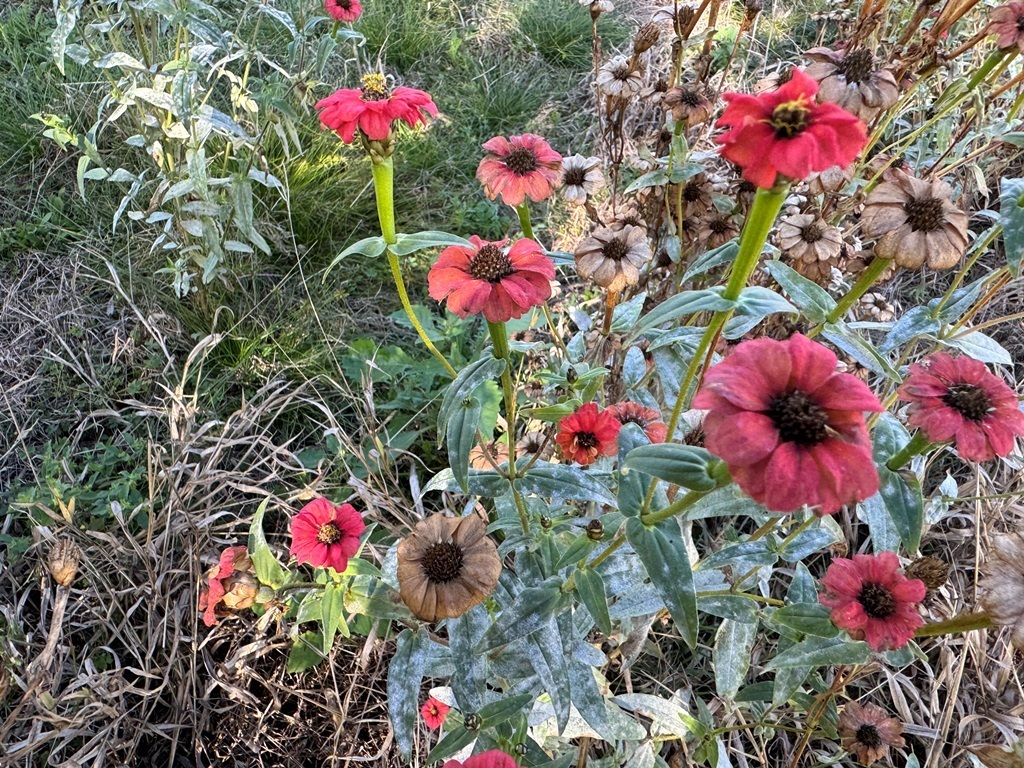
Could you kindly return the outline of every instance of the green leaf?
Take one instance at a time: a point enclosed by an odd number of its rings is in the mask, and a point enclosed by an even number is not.
[[[764,319],[767,315],[779,313],[799,314],[799,310],[788,301],[776,292],[762,286],[750,286],[743,289],[737,303],[735,314],[726,324],[723,330],[723,336],[728,339],[736,339],[742,337]]]
[[[703,448],[674,443],[658,443],[634,448],[626,457],[626,466],[632,470],[637,470],[670,483],[694,490],[705,491],[715,488],[717,483],[710,473],[720,461]]]
[[[456,701],[463,712],[474,712],[482,706],[487,685],[488,658],[486,654],[476,653],[475,649],[490,623],[490,618],[484,605],[478,605],[455,619],[450,619],[447,623],[451,660],[458,673],[451,678],[451,684]]]
[[[434,747],[427,756],[426,763],[431,764],[452,756],[471,743],[478,736],[478,731],[469,731],[462,725],[458,725],[444,736]]]
[[[388,709],[397,746],[403,755],[408,759],[411,755],[415,737],[417,716],[419,708],[419,693],[427,658],[427,648],[429,641],[425,634],[406,629],[397,637],[396,650],[389,666],[387,682],[387,693]]]
[[[828,638],[836,637],[839,632],[838,628],[831,622],[829,609],[822,605],[816,603],[798,603],[786,605],[775,611],[772,615],[772,620],[784,626],[794,629],[802,634]]]
[[[750,665],[751,651],[758,627],[757,623],[744,623],[724,618],[717,633],[713,657],[717,694],[724,697],[734,698],[745,679]]]
[[[596,542],[592,541],[586,533],[582,533],[575,538],[561,555],[556,562],[553,569],[555,573],[568,566],[576,563],[589,556],[590,552],[595,548]]]
[[[954,348],[979,361],[990,364],[1011,366],[1015,363],[1009,351],[989,336],[979,331],[971,331],[971,332],[941,340],[944,345]]]
[[[812,322],[819,323],[824,322],[827,316],[836,306],[835,300],[821,287],[802,276],[782,262],[777,260],[772,260],[767,262],[768,271],[795,303]]]
[[[669,179],[667,173],[663,170],[655,170],[639,177],[624,190],[625,195],[640,189],[657,186],[662,186],[668,183]]]
[[[395,255],[402,256],[424,249],[454,245],[470,248],[474,247],[470,241],[455,235],[438,231],[424,231],[419,233],[407,234],[397,234],[396,241],[390,249]]]
[[[481,721],[480,730],[489,729],[508,721],[522,710],[526,705],[531,703],[535,698],[532,693],[508,697],[487,704],[476,713]]]
[[[286,673],[302,673],[312,668],[326,658],[319,651],[323,644],[323,637],[321,633],[308,631],[301,634],[295,641],[290,651],[286,666]]]
[[[335,257],[325,270],[321,281],[326,281],[327,276],[334,267],[343,260],[354,254],[361,254],[373,258],[377,257],[384,253],[387,246],[386,241],[380,236],[375,236],[362,239],[352,244]]]
[[[642,292],[633,298],[616,306],[614,310],[611,331],[618,333],[625,333],[631,330],[638,320],[642,311],[644,303],[647,297],[646,292]]]
[[[330,579],[324,587],[321,603],[321,619],[324,627],[323,644],[324,653],[328,654],[333,644],[335,634],[340,631],[343,637],[351,636],[343,614],[343,590]]]
[[[556,422],[567,416],[571,415],[582,404],[582,400],[575,397],[564,402],[548,406],[536,408],[524,408],[518,412],[525,417],[547,422]]]
[[[482,357],[466,366],[447,387],[439,412],[437,425],[438,439],[441,440],[446,431],[446,426],[455,408],[461,405],[466,398],[470,397],[483,382],[497,379],[503,372],[505,368],[505,361],[494,357],[488,352]]]
[[[703,254],[694,261],[687,270],[681,282],[686,283],[692,282],[693,278],[704,274],[717,267],[734,261],[739,249],[739,242],[737,237],[726,243]]]
[[[516,480],[517,486],[521,492],[534,494],[544,497],[557,497],[563,499],[594,501],[612,506],[616,505],[616,498],[606,486],[596,479],[593,473],[588,473],[575,466],[537,462],[530,470]]]
[[[525,588],[517,596],[512,605],[504,609],[496,621],[485,634],[479,650],[485,652],[525,637],[540,629],[555,613],[563,598],[558,579],[553,579],[541,586]]]
[[[834,323],[828,323],[823,327],[822,336],[846,353],[859,363],[870,370],[896,382],[901,380],[899,374],[892,366],[882,353],[843,322],[838,321]]]
[[[276,590],[285,584],[288,578],[288,572],[282,567],[273,554],[265,537],[262,524],[269,500],[269,498],[263,500],[254,515],[250,528],[248,540],[248,551],[258,579],[261,583]]]
[[[880,539],[876,540],[876,527],[871,526],[872,515],[877,518],[877,508],[880,504],[909,554],[916,552],[920,545],[924,522],[924,501],[921,486],[917,477],[907,472],[892,472],[884,464],[910,441],[910,434],[891,414],[884,414],[877,423],[873,433],[874,449],[873,453],[878,468],[880,485],[878,494],[864,502],[865,509],[869,512],[868,522],[876,552],[895,549],[887,533],[888,525],[878,531]]]
[[[475,495],[490,498],[495,498],[506,494],[509,490],[509,481],[495,471],[470,469],[468,473],[468,495]],[[434,491],[462,491],[451,469],[447,468],[441,471],[430,480],[422,490],[421,495]]]
[[[344,607],[352,615],[361,615],[379,619],[399,619],[407,621],[414,620],[412,614],[401,599],[399,594],[378,577],[359,576],[353,579],[352,583],[344,592]]]
[[[474,396],[470,396],[454,406],[448,421],[446,431],[446,440],[448,448],[449,461],[453,474],[463,493],[469,493],[469,474],[470,453],[476,443],[477,428],[480,420],[482,409],[480,400]]]
[[[1004,251],[1006,253],[1011,272],[1014,277],[1020,276],[1024,257],[1024,179],[1002,178],[1000,182],[1000,200],[999,221],[1003,228]]]
[[[735,303],[722,297],[720,288],[709,288],[700,290],[686,291],[677,294],[658,305],[640,319],[634,328],[632,336],[636,337],[644,332],[681,317],[691,315],[701,311],[722,311],[734,308]]]
[[[794,645],[771,660],[765,668],[765,671],[795,667],[811,667],[856,664],[865,663],[871,656],[871,650],[866,643],[859,641],[850,641],[840,637],[828,638],[810,637]]]
[[[600,573],[591,569],[580,569],[575,572],[576,590],[582,602],[590,613],[599,629],[607,635],[611,633],[612,627],[604,581]]]
[[[697,603],[692,568],[680,532],[678,522],[671,518],[660,522],[654,527],[645,526],[638,518],[629,518],[626,522],[627,539],[639,556],[652,582],[665,602],[680,634],[689,647],[695,648],[698,628]]]

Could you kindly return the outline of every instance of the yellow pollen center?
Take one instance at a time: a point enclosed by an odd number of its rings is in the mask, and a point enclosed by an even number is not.
[[[362,79],[362,99],[368,101],[376,101],[385,99],[389,96],[386,80],[384,76],[378,73],[372,73],[365,75]]]
[[[808,118],[810,111],[810,105],[808,100],[804,95],[795,100],[782,103],[775,107],[767,122],[773,127],[777,138],[784,139],[791,139],[800,133],[808,127]]]

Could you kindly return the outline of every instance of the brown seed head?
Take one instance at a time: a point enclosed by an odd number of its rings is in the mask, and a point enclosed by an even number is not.
[[[633,48],[634,54],[639,55],[645,52],[651,48],[657,43],[660,36],[660,28],[655,24],[650,22],[641,26],[634,41]]]
[[[47,564],[49,571],[60,586],[69,586],[76,576],[82,553],[78,545],[68,538],[61,538],[54,544],[49,553]]]
[[[916,559],[905,568],[905,575],[910,579],[918,579],[922,581],[929,591],[937,590],[943,586],[947,581],[950,570],[950,565],[938,558],[930,556],[926,556]]]

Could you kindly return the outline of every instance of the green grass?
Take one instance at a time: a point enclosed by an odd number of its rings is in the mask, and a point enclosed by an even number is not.
[[[546,0],[534,0],[521,6],[518,15],[520,31],[533,45],[540,56],[550,64],[576,71],[587,71],[592,63],[592,23],[588,9],[575,3]],[[604,50],[620,47],[629,39],[630,31],[615,14],[603,14],[597,23]]]

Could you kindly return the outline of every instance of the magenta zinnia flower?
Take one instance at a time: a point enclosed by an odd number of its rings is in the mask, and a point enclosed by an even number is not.
[[[920,429],[930,442],[945,442],[955,440],[957,450],[964,459],[971,461],[983,461],[1008,454],[1013,450],[1016,436],[1024,434],[1024,414],[1019,410],[1017,397],[1013,390],[979,361],[965,356],[954,357],[944,352],[939,352],[910,367],[909,375],[898,390],[900,397],[911,402],[909,424]]]
[[[743,178],[761,188],[772,188],[779,174],[793,180],[801,180],[813,173],[838,165],[846,168],[857,157],[867,142],[865,126],[858,118],[834,104],[814,102],[819,84],[800,70],[794,69],[791,79],[776,90],[755,95],[731,93],[722,95],[728,104],[717,124],[730,129],[715,139],[722,145],[721,155],[743,168]]]
[[[357,129],[371,141],[382,141],[390,135],[393,122],[400,120],[413,127],[426,122],[426,116],[436,116],[437,108],[429,95],[422,91],[401,86],[389,91],[384,75],[373,73],[363,76],[362,89],[342,89],[319,101],[315,106],[321,122],[325,127],[335,131],[345,143],[353,143]]]
[[[488,321],[498,323],[520,318],[531,308],[543,304],[551,295],[551,281],[555,275],[554,265],[537,242],[529,239],[519,239],[507,250],[503,249],[507,240],[488,242],[474,236],[469,238],[473,247],[451,246],[444,249],[428,274],[429,295],[440,302],[446,298],[449,311],[464,318],[471,314],[482,313]]]
[[[744,492],[773,511],[790,512],[809,504],[820,514],[832,514],[841,507],[868,498],[878,491],[878,480],[863,412],[884,410],[874,393],[854,375],[836,372],[837,358],[831,351],[799,334],[786,341],[759,339],[740,343],[724,361],[708,370],[703,388],[692,402],[695,408],[710,409],[704,421],[707,449],[727,462],[733,478]]]
[[[292,518],[291,525],[292,541],[290,551],[299,563],[308,563],[316,567],[329,567],[340,573],[346,570],[349,558],[355,555],[359,547],[359,540],[366,527],[359,513],[348,503],[336,507],[324,498],[317,498],[306,505]]]
[[[893,552],[883,552],[877,555],[856,555],[851,559],[836,559],[830,566],[822,582],[827,591],[818,597],[821,604],[831,609],[831,619],[837,627],[847,630],[853,639],[866,641],[874,651],[884,651],[902,648],[914,635],[916,630],[924,623],[917,610],[917,604],[924,599],[927,589],[923,582],[917,579],[908,579],[901,573],[898,557]]]
[[[360,15],[362,11],[361,3],[357,0],[324,0],[324,7],[326,11],[331,17],[337,21],[351,22],[356,20]]]
[[[494,137],[482,145],[487,152],[477,170],[476,177],[484,185],[486,194],[492,199],[500,195],[506,204],[517,207],[527,196],[536,203],[550,196],[559,183],[562,158],[542,137],[528,133],[520,136]]]
[[[516,768],[515,760],[507,754],[499,750],[489,750],[489,751],[474,755],[462,762],[453,759],[444,763],[443,768]]]

